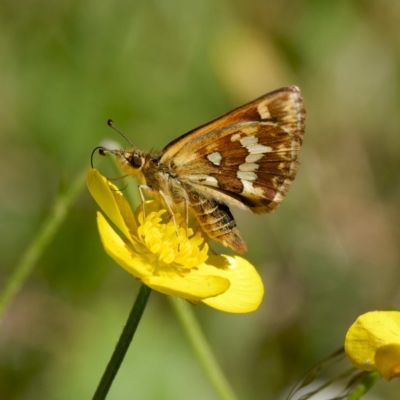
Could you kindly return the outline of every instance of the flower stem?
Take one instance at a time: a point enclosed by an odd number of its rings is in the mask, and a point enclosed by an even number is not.
[[[93,400],[102,400],[106,398],[113,381],[120,367],[132,340],[142,316],[152,290],[144,284],[142,284],[131,311],[126,324],[104,373],[93,397]]]
[[[216,391],[219,395],[221,399],[228,400],[236,400],[237,398],[222,371],[194,315],[193,310],[185,305],[177,298],[168,296],[169,299],[177,316],[187,335],[204,369]]]
[[[350,396],[346,399],[351,400],[358,400],[362,398],[364,394],[366,394],[374,385],[377,381],[381,379],[381,374],[377,371],[372,371],[374,372],[369,372],[366,376],[356,387],[352,392]]]
[[[33,240],[20,259],[9,280],[0,296],[0,322],[7,307],[11,301],[19,291],[33,269],[38,260],[41,256],[46,248],[51,242],[65,218],[69,209],[75,201],[84,186],[86,170],[85,173],[80,173],[72,184],[66,188],[61,187],[57,197],[49,213],[42,226]]]

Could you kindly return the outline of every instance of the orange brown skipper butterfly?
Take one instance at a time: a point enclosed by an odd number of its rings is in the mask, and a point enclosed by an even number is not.
[[[114,154],[123,171],[128,175],[136,177],[139,183],[139,191],[144,204],[143,190],[152,192],[160,196],[172,218],[177,208],[183,208],[188,223],[188,209],[192,211],[201,227],[209,237],[216,240],[240,253],[246,251],[246,245],[241,237],[228,205],[235,205],[258,214],[271,212],[280,205],[297,173],[298,165],[298,155],[303,139],[305,127],[305,109],[300,90],[295,86],[289,86],[274,91],[259,98],[203,125],[175,139],[160,152],[147,152],[138,150],[133,146],[128,150],[115,150],[101,149],[101,154],[110,153]],[[113,127],[112,121],[108,123]]]

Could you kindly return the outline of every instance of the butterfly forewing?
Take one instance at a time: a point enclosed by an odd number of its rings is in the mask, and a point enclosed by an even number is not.
[[[267,121],[280,122],[285,118],[285,123],[298,133],[302,140],[304,133],[304,128],[305,112],[299,88],[295,86],[288,86],[269,93],[247,104],[237,108],[199,127],[188,132],[169,143],[163,150],[163,161],[169,160],[186,144],[195,138],[207,133],[232,125],[243,122]]]
[[[231,198],[246,206],[255,213],[264,213],[272,211],[279,205],[296,175],[298,163],[297,159],[304,132],[305,111],[301,96],[297,88],[292,86],[268,94],[192,132],[171,146],[167,146],[167,151],[174,154],[172,166],[180,180],[205,187],[209,193],[222,194]],[[212,129],[222,125],[222,128]],[[166,158],[164,153],[162,160]]]

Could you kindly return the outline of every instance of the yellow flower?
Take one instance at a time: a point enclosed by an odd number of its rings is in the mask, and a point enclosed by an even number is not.
[[[145,202],[146,217],[144,221],[140,206],[135,216],[121,192],[94,169],[90,169],[87,175],[87,184],[90,192],[103,211],[124,236],[122,237],[113,229],[102,214],[98,212],[98,226],[101,239],[106,253],[128,272],[151,288],[168,295],[180,297],[194,303],[202,302],[221,311],[236,313],[244,313],[256,310],[262,301],[264,290],[262,280],[253,266],[246,260],[240,257],[223,255],[215,256],[207,256],[208,244],[201,246],[204,241],[200,232],[193,234],[193,230],[189,228],[187,238],[183,220],[179,214],[175,214],[177,229],[165,210],[156,210],[156,202]]]
[[[345,342],[345,350],[348,357],[354,366],[363,370],[370,371],[378,370],[384,378],[388,381],[395,377],[400,377],[400,311],[373,311],[360,316],[347,332]]]

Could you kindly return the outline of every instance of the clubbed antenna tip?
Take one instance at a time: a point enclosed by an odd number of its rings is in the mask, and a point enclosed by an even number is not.
[[[108,125],[114,130],[118,133],[133,147],[135,146],[130,142],[130,141],[120,130],[116,128],[112,120],[110,118],[107,122]]]

